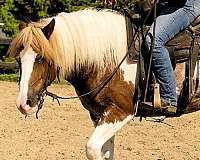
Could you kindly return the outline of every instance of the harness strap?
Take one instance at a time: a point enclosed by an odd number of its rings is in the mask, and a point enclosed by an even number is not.
[[[192,35],[193,41],[192,39],[192,44],[190,52],[190,77],[189,75],[190,79],[190,86],[189,93],[193,95],[194,93],[193,81],[192,79],[194,75],[194,71],[196,66],[196,63],[198,59],[198,53],[199,49],[198,40],[197,36],[194,34]],[[191,97],[191,96],[192,95],[188,96]]]
[[[149,65],[147,75],[146,82],[146,86],[144,96],[144,103],[147,99],[147,94],[149,83],[150,76],[152,64],[153,55],[153,51],[155,47],[155,39],[156,25],[156,17],[157,19],[156,15],[157,15],[156,9],[157,5],[155,4],[157,3],[155,0],[154,5],[154,19],[153,32],[153,36],[151,38],[152,43],[151,44],[150,52]]]
[[[196,93],[199,85],[199,76],[200,78],[199,71],[200,73],[199,69],[200,71],[199,66],[200,65],[198,60],[196,64],[197,66],[197,70],[196,81],[194,91],[194,93]]]
[[[146,46],[142,46],[142,44],[140,44],[139,61],[138,63],[139,65],[137,72],[140,72],[138,73],[137,74],[136,80],[137,92],[138,96],[137,100],[136,107],[135,115],[139,115],[140,117],[140,122],[142,119],[143,116],[144,118],[144,109],[143,105],[140,105],[145,102],[146,102],[147,98],[147,93],[149,82],[150,74],[151,70],[151,66],[153,50],[155,43],[155,35],[156,17],[157,13],[156,12],[156,2],[158,1],[155,1],[153,6],[152,6],[148,12],[147,16],[145,18],[141,27],[142,36],[143,40],[144,43],[145,41],[144,28],[143,26],[145,25],[153,9],[154,11],[154,21],[153,36],[151,37],[152,43],[150,50],[149,67],[148,66],[147,76],[146,73],[144,59],[142,52],[142,48]]]
[[[193,84],[193,80],[194,72],[198,59],[199,48],[198,39],[197,37],[193,32],[192,37],[193,40],[192,40],[190,52],[190,56],[186,64],[185,75],[185,80],[184,80],[182,89],[179,96],[178,103],[179,108],[183,113],[188,103],[191,99],[191,98],[197,90],[199,82],[199,79],[196,80],[196,85],[194,88]],[[197,70],[198,72],[200,71],[198,70]],[[197,74],[198,76],[198,73]]]

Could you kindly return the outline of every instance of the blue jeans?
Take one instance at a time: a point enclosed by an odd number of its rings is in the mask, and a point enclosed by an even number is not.
[[[152,65],[154,73],[156,77],[157,81],[160,85],[160,90],[161,98],[163,101],[170,102],[172,105],[177,106],[176,84],[176,82],[174,72],[171,63],[169,53],[165,46],[165,43],[169,41],[171,39],[178,33],[182,30],[189,26],[194,20],[194,19],[200,15],[200,0],[187,0],[186,4],[181,8],[177,10],[173,11],[174,8],[167,8],[162,12],[160,16],[157,17],[155,33],[155,47],[153,50],[153,54]],[[151,44],[151,38],[150,34],[153,35],[153,23],[151,27],[147,34],[146,39],[147,46],[150,48]]]

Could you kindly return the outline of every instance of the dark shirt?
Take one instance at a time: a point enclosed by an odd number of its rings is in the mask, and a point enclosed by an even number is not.
[[[159,4],[164,5],[176,7],[183,7],[187,0],[159,0]]]
[[[184,6],[187,0],[159,0],[157,6],[157,16],[165,14],[169,14],[172,13],[178,9]],[[150,5],[152,5],[149,0],[138,0],[136,4],[134,10],[135,8],[135,12],[140,14],[142,18],[140,19],[145,19],[145,18],[149,13],[149,12],[153,6]],[[146,25],[151,25],[153,22],[153,13],[155,12],[151,12],[148,19],[146,23]]]

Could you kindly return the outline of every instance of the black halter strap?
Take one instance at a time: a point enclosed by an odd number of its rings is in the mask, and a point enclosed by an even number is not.
[[[39,91],[38,98],[38,103],[39,101],[38,106],[38,110],[36,112],[36,117],[38,120],[38,114],[41,109],[42,109],[44,101],[44,97],[46,96],[48,91],[47,92],[47,87],[51,85],[52,80],[51,79],[51,73],[52,65],[49,61],[48,65],[47,78],[44,84],[44,86],[40,92]],[[59,101],[58,102],[60,105]]]

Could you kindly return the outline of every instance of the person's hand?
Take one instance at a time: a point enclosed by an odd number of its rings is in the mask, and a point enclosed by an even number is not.
[[[118,0],[102,0],[104,4],[113,6],[117,1]]]
[[[159,3],[159,0],[149,0],[149,3],[152,5],[156,3]]]

